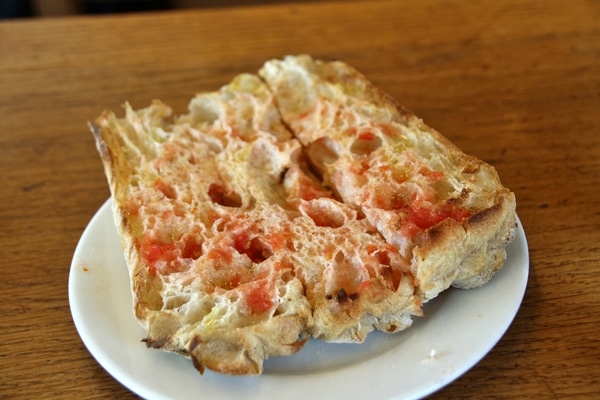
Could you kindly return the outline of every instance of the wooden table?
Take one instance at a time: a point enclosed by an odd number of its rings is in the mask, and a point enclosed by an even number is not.
[[[195,92],[216,89],[240,72],[255,71],[265,60],[287,54],[309,53],[318,58],[339,58],[358,68],[374,82],[465,150],[495,165],[505,185],[516,193],[519,214],[528,237],[531,270],[527,293],[517,317],[497,346],[475,367],[431,398],[599,398],[600,388],[600,3],[590,0],[424,1],[357,1],[293,4],[111,16],[22,20],[0,22],[0,244],[3,279],[0,284],[0,398],[135,398],[92,358],[78,336],[70,314],[67,288],[70,262],[79,237],[94,213],[110,195],[87,123],[105,108],[117,110],[126,99],[139,108],[158,97],[182,113]]]

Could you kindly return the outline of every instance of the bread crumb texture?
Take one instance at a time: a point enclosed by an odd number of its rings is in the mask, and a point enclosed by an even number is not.
[[[146,346],[186,355],[201,373],[207,368],[229,374],[261,374],[265,358],[298,352],[309,337],[335,342],[361,342],[374,329],[395,333],[410,326],[413,316],[422,316],[421,305],[451,286],[470,288],[483,285],[504,265],[506,245],[515,237],[515,195],[502,185],[493,167],[464,153],[369,82],[364,76],[343,62],[325,62],[303,55],[268,61],[257,74],[241,74],[219,90],[195,95],[186,114],[174,116],[169,106],[157,100],[145,109],[135,110],[127,103],[123,118],[105,110],[91,125],[113,197],[113,211],[130,274],[136,316],[147,331]]]

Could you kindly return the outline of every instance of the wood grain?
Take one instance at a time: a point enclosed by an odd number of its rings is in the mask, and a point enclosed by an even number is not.
[[[51,18],[0,22],[0,241],[2,270],[0,314],[0,398],[136,398],[101,368],[82,345],[72,321],[67,296],[69,265],[76,244],[88,221],[110,194],[86,123],[106,108],[117,110],[126,99],[138,108],[159,97],[179,112],[185,111],[189,99],[198,91],[216,89],[240,72],[254,71],[267,59],[288,54],[309,53],[316,57],[341,59],[358,68],[375,83],[465,150],[495,165],[504,183],[516,193],[519,213],[528,238],[531,259],[530,282],[519,315],[497,346],[474,368],[431,398],[596,398],[600,397],[600,62],[600,3],[590,0],[424,1],[377,1],[274,5],[95,17]]]

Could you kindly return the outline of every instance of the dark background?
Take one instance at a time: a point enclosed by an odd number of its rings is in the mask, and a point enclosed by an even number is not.
[[[0,0],[0,19],[30,18],[34,17],[57,16],[80,14],[98,14],[151,11],[198,7],[211,7],[258,4],[285,2],[287,0]],[[296,0],[296,2],[308,2],[321,0]]]

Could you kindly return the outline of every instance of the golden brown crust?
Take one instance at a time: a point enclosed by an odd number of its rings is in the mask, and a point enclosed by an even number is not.
[[[135,315],[147,331],[146,346],[189,356],[199,372],[209,369],[230,374],[259,374],[267,357],[292,354],[300,350],[309,336],[333,342],[361,342],[372,329],[394,332],[411,326],[413,316],[422,314],[421,305],[451,285],[467,289],[486,283],[505,261],[505,247],[515,234],[515,196],[501,185],[495,169],[466,154],[374,86],[358,72],[342,62],[325,63],[301,56],[267,62],[258,76],[243,73],[217,92],[199,94],[190,102],[189,113],[173,119],[170,108],[159,101],[137,112],[126,104],[124,119],[106,110],[91,126],[113,196],[113,210],[131,279]]]
[[[450,286],[467,289],[481,286],[488,282],[504,263],[506,257],[505,246],[512,241],[516,227],[516,216],[514,210],[514,195],[508,191],[499,197],[497,203],[471,216],[462,224],[449,220],[428,231],[421,245],[415,248],[414,255],[417,279],[419,283],[419,292],[422,298],[426,301],[433,298]]]

